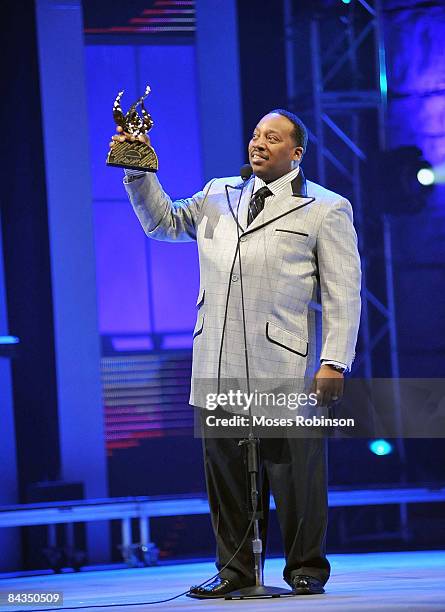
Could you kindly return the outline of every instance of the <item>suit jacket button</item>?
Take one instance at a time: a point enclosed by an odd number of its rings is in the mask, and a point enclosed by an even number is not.
[[[241,236],[240,238],[240,242],[244,242],[247,241],[247,236]]]
[[[232,282],[235,282],[239,280],[239,276],[235,274],[233,274],[231,278]]]

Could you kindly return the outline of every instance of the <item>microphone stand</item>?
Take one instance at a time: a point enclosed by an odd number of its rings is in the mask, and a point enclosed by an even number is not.
[[[293,596],[293,592],[284,588],[264,585],[264,579],[262,557],[263,548],[260,534],[258,504],[259,495],[258,486],[259,462],[259,439],[254,436],[251,402],[249,408],[249,432],[248,437],[240,441],[238,445],[246,447],[247,467],[250,483],[250,497],[252,510],[254,514],[252,548],[254,563],[255,585],[230,592],[224,596],[226,600],[275,598]],[[240,237],[240,226],[238,222],[239,207],[241,199],[241,193],[238,203],[236,218],[238,237],[238,254],[240,277],[240,282],[245,354],[247,390],[250,397],[250,383],[245,315],[243,283],[241,260]],[[248,173],[246,178],[242,175],[247,166],[243,166],[241,173],[244,182],[249,178],[252,172]],[[248,516],[248,521],[252,518]],[[230,209],[230,201],[228,197]]]
[[[264,585],[264,580],[262,560],[262,541],[260,535],[259,525],[258,500],[259,495],[258,488],[259,456],[259,440],[255,437],[253,431],[251,409],[249,405],[249,437],[238,442],[240,446],[245,446],[247,453],[247,468],[250,479],[250,497],[252,506],[252,510],[255,514],[253,525],[253,529],[252,550],[254,559],[255,585],[250,587],[246,587],[229,593],[225,596],[225,600],[257,599],[295,596],[293,592],[284,588]]]

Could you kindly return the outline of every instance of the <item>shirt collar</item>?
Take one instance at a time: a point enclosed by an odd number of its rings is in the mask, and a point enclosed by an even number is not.
[[[263,180],[257,176],[255,176],[254,183],[253,191],[254,195],[261,187],[267,186],[270,190],[274,196],[278,195],[283,189],[290,185],[292,181],[299,173],[300,168],[298,167],[293,169],[289,172],[282,176],[267,184]]]

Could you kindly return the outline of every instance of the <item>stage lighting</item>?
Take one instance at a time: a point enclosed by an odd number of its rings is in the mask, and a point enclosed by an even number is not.
[[[387,441],[383,439],[377,439],[369,442],[369,447],[371,451],[375,454],[379,456],[383,456],[387,455],[391,453],[393,449],[392,444]]]
[[[381,152],[379,156],[376,169],[377,171],[372,180],[373,184],[373,205],[381,212],[398,215],[403,214],[415,214],[421,211],[426,205],[428,196],[433,188],[434,176],[431,164],[425,159],[420,148],[413,146],[403,146],[392,150]]]
[[[19,338],[18,338],[14,336],[0,336],[0,344],[6,345],[17,344],[19,343]]]
[[[352,0],[342,0],[342,3],[346,4],[350,4]]]
[[[7,335],[3,336],[0,336],[0,357],[14,357],[18,355],[18,351],[20,340],[18,337]]]
[[[417,178],[420,184],[427,186],[434,184],[435,180],[435,178],[434,171],[430,168],[421,168],[418,172],[417,174]]]

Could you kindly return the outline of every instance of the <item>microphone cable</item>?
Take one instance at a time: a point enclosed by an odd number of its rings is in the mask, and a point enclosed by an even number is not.
[[[227,202],[232,213],[235,219],[237,231],[237,246],[230,274],[231,278],[237,258],[239,265],[240,290],[241,296],[241,304],[243,331],[244,348],[246,375],[247,391],[250,395],[250,379],[249,364],[247,342],[247,332],[245,311],[244,292],[240,240],[240,231],[241,227],[239,223],[239,209],[243,192],[246,185],[247,181],[253,173],[252,168],[248,163],[241,168],[240,174],[243,179],[240,195],[238,201],[235,215],[233,211],[228,193],[229,184],[225,186]],[[218,365],[218,392],[219,386],[220,374],[222,351],[229,299],[231,286],[229,283],[229,289],[227,295],[225,313],[220,351],[220,357]]]
[[[35,608],[34,607],[33,612],[47,612],[51,610],[59,611],[103,608],[126,607],[134,606],[151,605],[170,602],[190,593],[191,589],[187,589],[187,590],[169,598],[159,600],[131,602],[125,603],[125,602],[106,604],[95,604],[65,607]],[[252,517],[241,542],[229,561],[215,574],[195,587],[200,587],[205,585],[219,576],[229,565],[238,554],[245,543],[248,537],[256,516],[257,508],[257,504],[254,505],[256,506],[252,508]],[[16,612],[29,612],[29,608],[16,610]]]
[[[236,224],[237,230],[237,245],[229,275],[229,282],[227,291],[221,340],[220,344],[218,361],[217,382],[218,387],[217,391],[219,395],[220,388],[221,370],[222,355],[228,312],[228,308],[231,289],[231,280],[237,257],[240,262],[240,227],[238,217],[241,200],[245,186],[252,173],[252,169],[250,165],[244,165],[241,169],[240,173],[243,180],[240,193],[237,204],[236,216],[231,205],[228,190],[229,188],[236,189],[240,188],[229,185],[225,185],[225,192],[228,206]],[[240,263],[240,283],[242,277]]]

